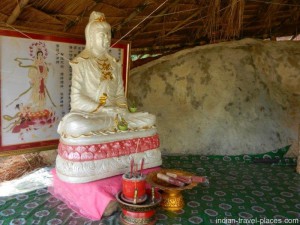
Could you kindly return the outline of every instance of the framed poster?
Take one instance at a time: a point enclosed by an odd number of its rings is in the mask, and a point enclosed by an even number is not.
[[[1,98],[0,114],[1,118],[0,151],[0,156],[30,152],[50,149],[54,149],[58,146],[59,137],[57,130],[58,125],[63,116],[69,112],[70,94],[72,71],[68,61],[71,60],[85,48],[85,41],[82,39],[69,38],[18,32],[9,30],[0,30],[0,72],[1,78],[0,82]],[[129,62],[130,47],[129,43],[119,42],[110,49],[110,54],[121,62],[123,71],[123,79],[126,93]]]

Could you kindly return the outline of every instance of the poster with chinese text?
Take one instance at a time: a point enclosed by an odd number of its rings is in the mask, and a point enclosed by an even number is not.
[[[37,150],[54,149],[58,143],[59,136],[57,132],[58,125],[63,116],[70,111],[70,94],[72,71],[69,62],[85,48],[84,40],[32,34],[19,33],[15,31],[0,30],[0,62],[1,84],[1,140],[0,153],[7,153],[11,151]],[[119,43],[110,50],[110,54],[116,58],[116,60],[121,62],[123,69],[123,75],[125,87],[127,82],[128,64],[129,44],[125,43]]]

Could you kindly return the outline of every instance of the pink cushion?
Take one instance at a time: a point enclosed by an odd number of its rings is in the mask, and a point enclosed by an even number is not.
[[[92,220],[100,220],[109,202],[115,200],[115,196],[121,189],[122,185],[121,180],[123,175],[120,175],[100,180],[87,183],[76,184],[64,182],[59,179],[56,174],[56,170],[54,169],[52,170],[53,178],[53,186],[49,188],[49,192],[55,197],[61,200],[67,204],[71,209],[80,215],[84,217],[88,218]],[[159,167],[144,170],[144,174],[157,170]]]

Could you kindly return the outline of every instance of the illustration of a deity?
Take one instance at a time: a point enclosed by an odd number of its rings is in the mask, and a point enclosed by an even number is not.
[[[9,103],[6,107],[10,107],[14,106],[17,112],[14,116],[7,115],[3,115],[4,119],[10,122],[5,128],[8,132],[17,133],[27,132],[31,130],[36,130],[42,127],[46,126],[51,127],[56,120],[55,111],[52,109],[56,107],[51,97],[46,85],[49,71],[49,66],[45,61],[48,55],[48,51],[44,42],[38,41],[39,42],[34,42],[29,46],[30,54],[31,58],[14,58],[20,68],[28,68],[29,87],[23,92],[16,97],[13,101]],[[32,61],[31,65],[24,65],[26,61]],[[47,98],[51,105],[52,106],[46,106]],[[27,102],[24,102],[23,97],[27,96]],[[31,95],[29,99],[27,95]]]

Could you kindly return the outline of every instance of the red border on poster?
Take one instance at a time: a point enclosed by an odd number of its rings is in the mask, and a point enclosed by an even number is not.
[[[57,146],[59,141],[58,139],[54,140],[40,141],[39,142],[23,143],[12,145],[2,146],[2,123],[0,119],[1,132],[0,130],[0,139],[1,143],[0,148],[0,155],[21,154],[26,152],[30,152],[55,149]],[[31,33],[0,29],[0,36],[7,36],[31,39],[37,40],[50,41],[62,43],[79,44],[85,44],[85,39],[76,38],[62,37],[58,36],[46,35]],[[124,85],[125,95],[127,92],[127,83],[129,68],[130,43],[122,41],[115,44],[113,44],[113,48],[122,49],[123,51],[123,64],[122,73]],[[0,104],[0,117],[2,117],[2,110]],[[2,83],[1,85],[2,80],[0,78],[0,90]],[[1,74],[1,67],[0,69],[0,76]],[[2,98],[0,95],[0,102]]]

